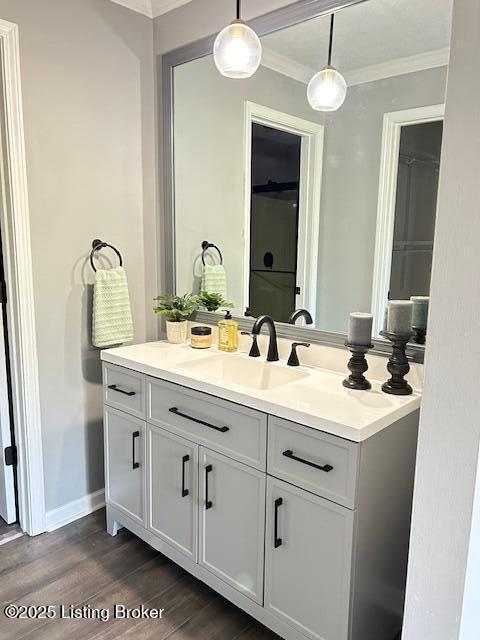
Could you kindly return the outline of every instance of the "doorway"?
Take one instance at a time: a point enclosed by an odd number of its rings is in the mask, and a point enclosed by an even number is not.
[[[292,311],[299,308],[306,308],[315,316],[317,287],[318,242],[322,173],[324,126],[253,102],[245,101],[244,138],[245,162],[244,268],[243,305],[247,315],[269,314],[276,320],[285,322]]]
[[[253,316],[257,317],[265,313],[279,321],[286,322],[296,307],[296,298],[301,292],[297,284],[298,238],[300,180],[301,136],[254,122],[252,129],[250,257],[249,309]]]
[[[16,474],[16,453],[12,415],[12,390],[8,343],[7,304],[7,291],[4,271],[3,254],[0,228],[0,450],[2,454],[0,458],[0,542],[3,533],[7,531],[9,525],[13,524],[18,520]]]
[[[428,295],[429,291],[438,184],[438,174],[445,107],[443,103],[384,114],[379,184],[376,237],[372,294],[372,311],[374,315],[374,336],[378,337],[383,327],[385,307],[389,298],[403,299],[415,295]]]
[[[443,128],[443,120],[410,125],[401,128],[398,163],[396,203],[389,294],[391,299],[409,299],[413,295],[429,296],[432,264],[434,235],[436,215],[440,160]]]

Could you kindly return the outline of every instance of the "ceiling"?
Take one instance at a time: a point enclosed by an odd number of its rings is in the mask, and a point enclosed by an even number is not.
[[[112,2],[126,7],[130,9],[148,16],[149,17],[154,18],[164,14],[178,7],[190,2],[192,0],[111,0]]]
[[[431,52],[448,52],[450,37],[453,0],[371,0],[336,12],[332,64],[344,73],[418,56],[431,57]],[[312,70],[317,70],[326,64],[330,16],[322,16],[263,37],[262,42],[268,53],[272,52],[281,58],[287,59],[295,65]]]

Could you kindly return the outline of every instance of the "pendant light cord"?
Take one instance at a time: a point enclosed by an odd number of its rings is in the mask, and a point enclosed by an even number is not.
[[[330,68],[331,64],[332,54],[333,42],[334,20],[334,15],[332,12],[331,16],[330,27],[329,41],[328,56],[328,65]]]
[[[236,0],[236,16],[237,20],[240,20],[241,18],[241,0]]]

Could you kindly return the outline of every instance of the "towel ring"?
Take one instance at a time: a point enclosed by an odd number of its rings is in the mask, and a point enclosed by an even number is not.
[[[221,252],[219,248],[214,244],[207,241],[203,241],[201,247],[202,245],[202,262],[205,267],[205,253],[208,249],[212,248],[216,250],[218,252],[220,260],[220,264],[223,265],[223,257]]]
[[[90,254],[90,262],[92,269],[96,272],[97,270],[94,264],[93,260],[95,252],[107,247],[112,249],[117,255],[119,259],[120,264],[118,265],[121,267],[123,266],[123,262],[122,257],[119,251],[112,245],[104,242],[98,239],[94,239],[92,243],[92,250]]]

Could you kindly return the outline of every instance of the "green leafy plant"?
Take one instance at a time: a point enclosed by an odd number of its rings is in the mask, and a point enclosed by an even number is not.
[[[199,305],[204,308],[208,311],[212,312],[216,311],[220,308],[226,309],[235,307],[234,305],[223,298],[222,294],[214,293],[209,293],[205,291],[200,293],[199,298],[198,296]]]
[[[177,296],[172,294],[162,295],[153,299],[159,303],[154,309],[155,314],[165,316],[168,321],[175,322],[180,322],[185,320],[195,312],[199,307],[199,296],[190,293],[182,296]]]

